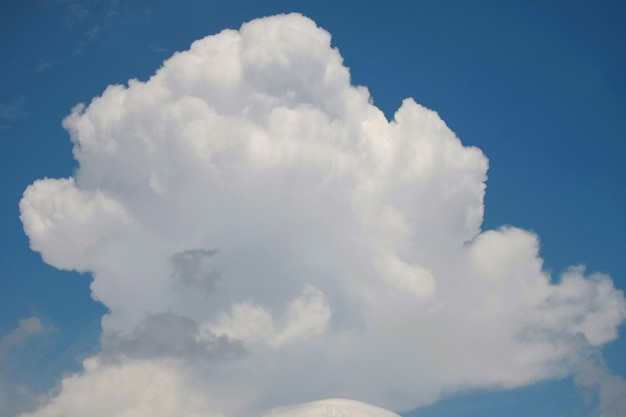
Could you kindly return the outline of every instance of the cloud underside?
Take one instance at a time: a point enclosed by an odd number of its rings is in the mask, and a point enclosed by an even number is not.
[[[521,386],[571,373],[587,350],[613,340],[626,314],[625,300],[607,275],[586,273],[583,267],[571,267],[556,280],[543,270],[537,235],[514,227],[481,231],[488,160],[478,148],[464,146],[436,113],[407,98],[389,122],[374,104],[366,88],[351,85],[349,72],[328,34],[302,15],[292,14],[259,19],[194,42],[189,50],[173,54],[149,80],[110,86],[89,104],[76,106],[64,121],[80,167],[72,178],[40,180],[28,187],[20,204],[21,218],[32,247],[56,268],[91,272],[93,296],[110,310],[103,320],[103,351],[85,362],[83,372],[64,378],[60,391],[30,417],[127,416],[252,416],[278,405],[335,397],[354,398],[396,410],[418,407],[460,389]],[[302,417],[339,415],[330,408],[302,408]],[[385,413],[357,411],[350,415],[388,417]]]

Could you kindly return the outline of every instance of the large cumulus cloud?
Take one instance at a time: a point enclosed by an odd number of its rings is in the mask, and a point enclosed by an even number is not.
[[[292,14],[259,19],[194,42],[189,50],[174,54],[149,80],[110,86],[88,105],[77,105],[63,122],[71,137],[79,167],[73,178],[39,180],[25,190],[20,215],[33,249],[58,268],[88,271],[93,275],[92,295],[110,309],[103,319],[103,352],[87,361],[83,372],[64,379],[60,392],[32,417],[100,415],[85,410],[106,408],[107,416],[248,416],[277,405],[337,396],[364,400],[396,410],[420,406],[460,388],[519,386],[571,373],[586,350],[613,340],[626,314],[625,300],[609,278],[574,266],[556,280],[543,270],[537,235],[514,227],[481,231],[488,160],[478,148],[464,146],[436,113],[407,98],[390,122],[374,104],[366,88],[351,85],[349,72],[328,33],[303,16]],[[171,403],[156,407],[150,400],[165,394]]]

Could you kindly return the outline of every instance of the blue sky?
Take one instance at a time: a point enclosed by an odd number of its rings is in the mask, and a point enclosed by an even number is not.
[[[185,1],[176,6],[172,2],[44,0],[35,2],[5,1],[0,8],[0,51],[2,55],[0,101],[0,229],[2,233],[0,256],[0,335],[9,336],[21,318],[38,317],[44,329],[7,348],[0,362],[3,381],[16,381],[38,393],[50,389],[64,373],[80,371],[82,359],[99,350],[100,319],[107,309],[90,298],[90,274],[59,270],[42,262],[40,254],[31,250],[20,219],[18,204],[26,187],[39,178],[68,178],[77,167],[69,136],[60,124],[74,105],[100,95],[109,84],[124,84],[131,78],[146,80],[173,52],[185,50],[196,40],[259,17],[295,11],[309,17],[332,35],[332,45],[338,48],[355,84],[367,86],[374,103],[390,120],[404,98],[413,97],[417,103],[436,111],[466,146],[478,146],[489,159],[483,231],[510,224],[536,233],[541,240],[540,254],[554,279],[570,265],[586,265],[588,272],[608,273],[617,289],[626,290],[626,270],[620,256],[626,252],[626,146],[623,120],[626,113],[626,5],[617,1],[476,1],[366,2],[347,1],[332,5],[310,1]],[[485,416],[506,414],[525,416],[592,416],[599,400],[568,377],[510,390],[487,389],[465,390],[404,416]],[[601,347],[604,361],[614,375],[626,377],[626,342],[624,336]]]

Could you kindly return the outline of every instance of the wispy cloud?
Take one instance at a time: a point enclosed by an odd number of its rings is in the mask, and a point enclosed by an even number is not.
[[[79,54],[83,52],[85,47],[96,39],[102,33],[103,29],[113,24],[120,11],[118,0],[98,1],[100,0],[39,0],[44,7],[53,8],[64,10],[64,20],[65,24],[69,29],[74,30],[79,34],[79,41],[77,46],[74,51],[74,54]],[[44,71],[52,66],[51,63],[44,62],[38,66],[38,72]]]
[[[94,41],[99,33],[100,33],[101,29],[100,25],[96,24],[87,31],[84,34],[82,38],[74,52],[75,55],[81,54],[84,50],[85,47]]]
[[[37,73],[42,73],[47,71],[56,66],[60,65],[65,61],[62,59],[57,59],[55,60],[43,60],[34,68],[34,72]]]
[[[53,8],[60,7],[64,9],[64,16],[65,24],[71,26],[85,19],[90,15],[92,7],[96,4],[98,0],[40,0],[39,3],[47,8]]]
[[[44,72],[51,68],[52,68],[52,64],[48,61],[43,61],[36,67],[34,71],[37,73]]]
[[[583,362],[580,367],[575,379],[576,384],[587,394],[596,405],[594,416],[601,417],[619,417],[623,416],[626,409],[626,380],[621,376],[613,374],[608,368],[604,359],[599,352],[591,358]]]
[[[20,95],[8,103],[4,103],[0,102],[0,120],[7,121],[13,121],[22,117],[26,115],[24,109],[26,102],[26,96]]]
[[[19,320],[16,328],[3,337],[0,341],[0,358],[4,357],[10,349],[18,347],[24,343],[32,336],[43,331],[44,327],[41,321],[38,317],[33,316]]]
[[[78,0],[70,0],[63,2],[67,4],[66,13],[66,21],[73,23],[86,17],[91,13],[89,7],[91,2],[82,1]]]
[[[153,52],[158,53],[163,53],[169,51],[169,49],[153,45],[150,45],[149,47]]]
[[[101,29],[99,25],[98,26],[97,24],[88,31],[85,34],[86,37],[89,42],[93,41],[93,39],[97,36]]]
[[[118,6],[119,4],[119,0],[110,0],[109,3],[108,9],[105,16],[105,20],[107,23],[113,20],[117,15],[119,10]]]
[[[32,409],[38,404],[38,395],[48,390],[51,386],[51,377],[45,369],[54,365],[59,359],[46,360],[45,365],[41,365],[42,353],[46,350],[47,336],[58,331],[53,324],[36,316],[30,316],[18,320],[16,327],[10,330],[0,338],[0,416],[13,416]],[[58,374],[58,369],[54,374]]]

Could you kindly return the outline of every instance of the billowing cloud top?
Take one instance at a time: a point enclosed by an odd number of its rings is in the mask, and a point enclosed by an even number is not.
[[[80,166],[73,178],[40,180],[28,187],[20,204],[21,218],[32,246],[50,265],[92,273],[92,295],[110,309],[103,322],[102,352],[84,362],[84,372],[64,378],[60,392],[32,416],[253,416],[273,406],[330,397],[354,398],[394,409],[408,409],[436,400],[445,392],[474,387],[519,386],[569,373],[586,348],[611,341],[626,315],[626,301],[607,276],[573,267],[555,281],[542,269],[537,235],[514,227],[481,232],[487,160],[478,148],[464,146],[436,113],[406,99],[390,122],[373,103],[366,88],[351,85],[349,72],[328,33],[300,14],[263,18],[194,42],[189,50],[175,54],[147,81],[110,86],[87,106],[77,105],[64,121]],[[351,416],[389,416],[383,412],[355,411]],[[323,416],[306,407],[292,416]]]

